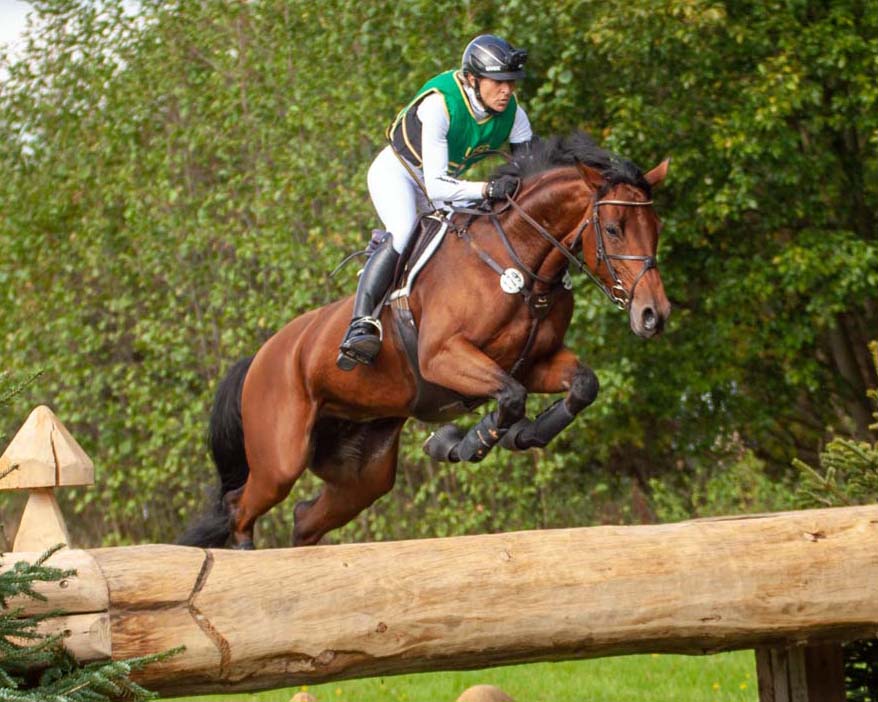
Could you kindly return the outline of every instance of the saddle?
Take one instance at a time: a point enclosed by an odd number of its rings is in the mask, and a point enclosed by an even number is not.
[[[420,420],[434,422],[447,421],[473,410],[485,402],[487,398],[468,398],[444,387],[426,381],[421,374],[418,357],[418,329],[408,303],[408,298],[420,272],[441,245],[451,225],[450,216],[438,211],[421,217],[411,245],[411,253],[403,257],[393,290],[388,299],[397,339],[405,354],[416,383],[416,395],[410,409],[413,416]]]

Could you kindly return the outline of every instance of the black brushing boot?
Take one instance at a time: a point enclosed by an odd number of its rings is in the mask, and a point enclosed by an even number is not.
[[[373,316],[376,307],[380,304],[393,280],[399,255],[392,247],[392,235],[386,233],[364,265],[357,288],[352,321],[339,348],[337,366],[342,370],[349,371],[354,369],[357,364],[370,365],[374,360],[380,349],[383,333],[380,321]]]

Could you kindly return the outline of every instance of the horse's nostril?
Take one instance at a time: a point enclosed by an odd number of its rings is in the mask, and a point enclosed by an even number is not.
[[[657,318],[652,308],[645,308],[642,313],[642,321],[643,325],[646,330],[651,330],[655,329],[657,322]]]

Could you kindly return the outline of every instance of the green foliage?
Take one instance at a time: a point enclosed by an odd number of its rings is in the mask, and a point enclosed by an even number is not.
[[[9,371],[0,371],[0,406],[9,404],[14,398],[22,393],[28,385],[29,385],[41,375],[43,371],[38,371],[23,380],[18,379],[13,377]]]
[[[875,702],[878,698],[878,640],[872,639],[858,641],[845,645],[845,674],[847,695],[846,699],[850,702]]]
[[[653,506],[660,522],[678,521],[694,517],[700,517],[780,511],[793,508],[792,495],[793,489],[788,480],[777,480],[766,473],[765,463],[746,450],[736,459],[726,464],[708,468],[700,465],[688,466],[682,475],[651,480]]]
[[[44,566],[45,562],[58,548],[46,552],[33,565],[23,561],[15,564],[8,570],[0,574],[0,681],[4,688],[17,689],[23,682],[22,675],[33,667],[50,667],[59,658],[60,636],[44,637],[37,632],[38,624],[47,619],[58,616],[61,612],[55,611],[26,618],[20,618],[24,607],[9,609],[9,600],[17,596],[46,601],[45,597],[33,589],[33,583],[58,581],[72,576],[75,572]]]
[[[794,465],[802,471],[803,477],[800,489],[800,503],[804,506],[831,506],[874,503],[878,500],[878,444],[863,442],[837,437],[830,442],[820,456],[820,470],[813,468],[799,459],[794,459]]]
[[[44,565],[61,546],[46,552],[32,564],[21,560],[0,573],[0,679],[0,699],[4,702],[100,702],[119,699],[135,701],[153,699],[158,696],[129,680],[130,674],[148,664],[174,655],[178,649],[161,654],[126,660],[79,665],[63,647],[61,635],[46,636],[37,630],[38,624],[63,614],[59,611],[23,617],[23,607],[9,608],[10,599],[23,597],[45,601],[46,597],[34,589],[35,583],[54,582],[77,575],[74,570],[63,570]]]
[[[624,319],[582,280],[569,344],[596,369],[603,388],[598,401],[549,451],[521,456],[498,455],[474,468],[432,466],[418,450],[426,429],[409,427],[397,489],[340,537],[381,538],[650,517],[637,506],[653,481],[681,482],[678,466],[730,465],[729,454],[746,445],[771,479],[781,479],[792,455],[815,450],[827,426],[841,426],[859,441],[870,441],[863,390],[875,381],[864,369],[865,331],[878,325],[878,235],[872,214],[878,207],[878,88],[873,78],[878,50],[878,6],[858,0],[719,3],[711,0],[502,2],[260,2],[256,3],[63,0],[33,3],[35,26],[20,58],[0,62],[9,75],[0,88],[0,300],[4,365],[18,375],[46,368],[38,399],[51,405],[98,465],[98,486],[62,495],[77,542],[112,544],[172,539],[214,478],[203,440],[211,397],[218,379],[235,359],[250,354],[286,320],[354,290],[353,267],[333,281],[325,277],[345,252],[361,247],[375,221],[364,178],[387,123],[426,77],[455,64],[469,36],[493,30],[530,49],[529,75],[519,92],[539,134],[582,128],[647,169],[671,154],[671,176],[656,195],[664,224],[659,265],[675,310],[666,336],[649,344],[633,338]],[[289,543],[290,508],[262,521],[265,543]],[[36,392],[16,396],[4,433],[15,430]],[[318,488],[311,479],[296,487],[297,499]]]
[[[798,504],[803,507],[832,506],[878,503],[878,442],[865,442],[843,437],[835,437],[820,454],[819,468],[815,468],[799,459],[794,459],[793,464],[802,474],[797,496]],[[876,407],[873,417],[876,421],[870,428],[878,429],[878,389],[872,387],[867,394]],[[878,342],[871,342],[870,347],[874,366],[878,369]]]

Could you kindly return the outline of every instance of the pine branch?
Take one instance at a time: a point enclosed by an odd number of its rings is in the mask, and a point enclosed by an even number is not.
[[[4,371],[0,372],[0,405],[7,404],[18,395],[29,385],[42,375],[45,371],[42,369],[33,373],[21,381],[12,381],[9,371]]]
[[[0,599],[3,609],[0,613],[0,702],[108,702],[112,700],[129,700],[135,702],[152,699],[158,696],[130,680],[130,674],[152,663],[163,660],[182,651],[183,647],[157,654],[121,661],[99,662],[81,666],[63,646],[63,635],[43,635],[36,630],[39,623],[60,615],[60,610],[22,618],[23,607],[8,609],[8,601],[16,597],[25,597],[45,601],[45,597],[33,589],[36,582],[52,582],[76,576],[75,570],[64,570],[44,565],[46,560],[63,546],[59,545],[41,555],[35,563],[19,562],[0,575]]]

